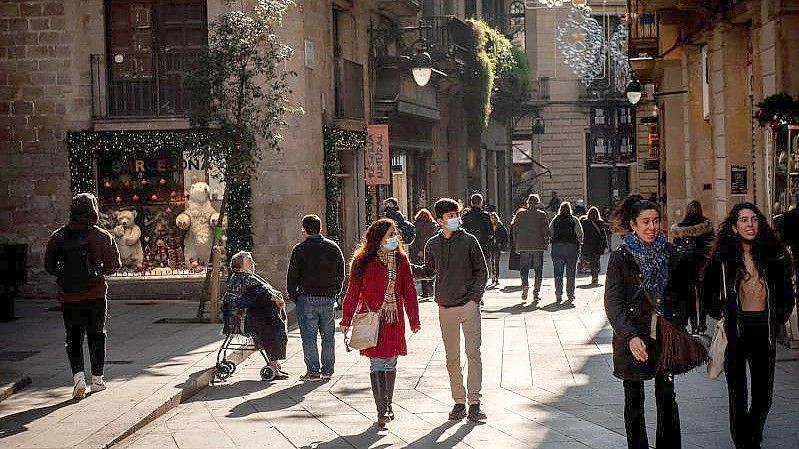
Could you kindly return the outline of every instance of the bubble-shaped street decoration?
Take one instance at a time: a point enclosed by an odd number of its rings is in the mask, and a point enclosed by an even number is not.
[[[612,68],[614,87],[617,92],[623,93],[631,79],[631,69],[628,58],[629,34],[628,24],[623,20],[617,27],[616,31],[612,35],[608,44],[608,52],[610,56]]]
[[[606,61],[605,41],[602,28],[598,21],[590,16],[591,8],[586,7],[571,7],[565,22],[558,26],[558,31],[556,37],[558,48],[562,54],[566,63],[586,86],[595,78],[601,75]]]

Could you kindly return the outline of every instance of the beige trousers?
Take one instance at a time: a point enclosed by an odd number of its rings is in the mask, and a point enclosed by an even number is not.
[[[449,308],[439,307],[439,320],[446,356],[446,364],[449,376],[452,397],[456,404],[465,404],[468,399],[469,405],[480,403],[482,376],[481,347],[481,316],[479,304],[474,301],[470,301],[462,306]],[[467,379],[468,395],[463,383],[463,377],[461,365],[460,336],[461,328],[464,336],[467,361]]]

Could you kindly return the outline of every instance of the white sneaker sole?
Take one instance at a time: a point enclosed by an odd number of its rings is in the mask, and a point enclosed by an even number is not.
[[[84,399],[86,396],[87,387],[85,385],[83,386],[75,386],[73,390],[73,399]]]

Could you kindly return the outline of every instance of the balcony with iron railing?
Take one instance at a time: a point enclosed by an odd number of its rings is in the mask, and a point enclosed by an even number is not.
[[[199,51],[185,52],[165,52],[152,54],[116,53],[110,57],[104,54],[94,54],[90,56],[92,99],[92,115],[94,119],[125,118],[183,117],[188,116],[191,106],[190,95],[184,83],[185,74],[191,70],[199,57]]]
[[[429,52],[434,61],[441,61],[449,59],[459,62],[463,62],[465,56],[472,45],[472,32],[469,26],[465,22],[454,16],[429,16],[422,19],[423,23],[425,27],[422,33],[427,44]]]
[[[637,0],[631,2],[631,10],[629,26],[630,32],[628,53],[631,58],[657,57],[659,54],[659,21],[656,13],[651,13],[643,12],[640,8]]]

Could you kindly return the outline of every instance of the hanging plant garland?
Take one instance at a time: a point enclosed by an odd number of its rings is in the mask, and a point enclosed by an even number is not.
[[[333,127],[324,127],[324,150],[324,157],[323,166],[325,182],[325,195],[326,203],[325,218],[327,230],[327,238],[338,242],[341,236],[341,229],[339,221],[341,196],[342,192],[341,181],[338,175],[340,171],[340,163],[338,157],[338,149],[349,149],[355,151],[364,150],[366,143],[366,132],[346,130]]]
[[[111,155],[123,160],[151,157],[161,151],[167,151],[173,154],[181,154],[187,148],[196,148],[208,145],[205,133],[193,131],[118,131],[97,132],[89,130],[68,132],[65,141],[68,151],[68,157],[70,168],[70,187],[73,194],[96,191],[96,176],[94,168],[94,163],[99,155]]]
[[[791,125],[799,124],[799,99],[795,99],[786,93],[781,93],[767,97],[757,105],[758,109],[755,115],[755,117],[761,127],[769,126],[773,131],[777,131]]]

